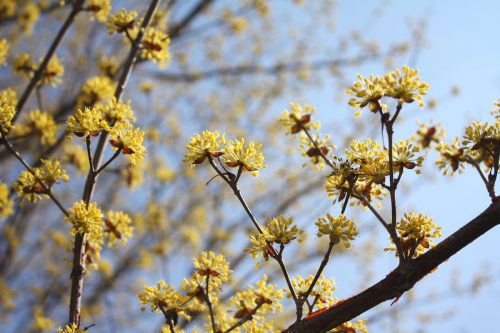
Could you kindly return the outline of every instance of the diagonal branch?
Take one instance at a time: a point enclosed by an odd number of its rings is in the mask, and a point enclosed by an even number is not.
[[[334,328],[356,317],[379,304],[385,301],[396,298],[412,288],[418,281],[431,272],[448,259],[500,223],[500,202],[494,202],[478,216],[441,242],[435,247],[419,257],[402,263],[379,282],[364,291],[329,308],[313,313],[301,321],[295,323],[285,330],[286,333],[313,332],[322,333]]]

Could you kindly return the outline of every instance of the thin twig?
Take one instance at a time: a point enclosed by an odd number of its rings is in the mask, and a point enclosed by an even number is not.
[[[228,333],[232,331],[242,325],[246,322],[251,320],[253,319],[253,315],[262,307],[264,303],[262,302],[261,302],[242,318],[226,330],[224,333]]]
[[[16,113],[12,120],[13,124],[14,123],[23,109],[34,88],[36,87],[38,83],[42,78],[45,71],[50,61],[55,53],[61,42],[65,34],[73,22],[78,13],[83,10],[83,6],[84,0],[75,1],[72,9],[66,20],[56,36],[45,56],[41,63],[35,72],[33,77],[24,91],[19,100],[16,107]]]
[[[100,168],[95,171],[96,176],[98,174],[102,171],[116,159],[120,154],[122,150],[122,148],[118,148],[108,161],[103,164]]]
[[[316,142],[312,137],[309,132],[303,125],[304,124],[300,123],[299,124],[306,135],[310,141],[314,146],[314,147],[320,155],[321,157],[330,168],[334,169],[334,167],[330,160],[326,157],[318,146]]]
[[[311,284],[305,294],[302,298],[307,300],[307,299],[312,291],[319,278],[327,264],[328,263],[331,252],[335,244],[331,241],[330,241],[326,252],[321,263],[315,276]]]
[[[49,197],[57,206],[65,216],[69,216],[69,214],[61,203],[52,192],[50,188],[40,179],[38,178],[33,169],[22,157],[9,142],[6,137],[0,125],[0,131],[3,142],[7,148],[15,157],[34,177],[37,182],[41,185],[44,190],[43,194],[47,194]]]
[[[205,301],[206,301],[209,312],[213,333],[216,333],[216,327],[214,314],[212,304],[210,299],[209,290],[209,280],[210,274],[208,274],[206,275],[205,296]]]
[[[495,196],[495,193],[490,183],[485,176],[480,167],[478,163],[472,158],[468,156],[466,161],[473,166],[474,166],[481,178],[486,187],[486,189],[491,199],[494,200]]]

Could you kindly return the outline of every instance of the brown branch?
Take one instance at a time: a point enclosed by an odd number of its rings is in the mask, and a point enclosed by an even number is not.
[[[84,0],[77,0],[74,5],[72,9],[66,20],[56,36],[40,65],[35,72],[33,77],[24,91],[17,104],[16,109],[16,113],[12,121],[15,122],[26,103],[32,92],[42,78],[46,68],[60,44],[64,36],[76,17],[79,12],[82,11]]]
[[[303,320],[293,324],[283,332],[289,333],[308,332],[326,332],[354,318],[381,303],[398,297],[413,287],[417,282],[455,254],[494,227],[500,223],[500,202],[494,202],[478,216],[441,242],[437,246],[415,259],[402,263],[383,279],[363,292],[325,310],[311,314]]]
[[[76,234],[73,252],[73,267],[71,275],[71,288],[69,314],[69,323],[75,323],[80,328],[81,310],[81,302],[85,269],[85,234]],[[121,98],[134,64],[138,56],[140,50],[139,46],[146,31],[158,7],[161,0],[152,0],[150,4],[138,34],[125,63],[114,94],[117,101]],[[91,169],[88,174],[84,188],[83,199],[88,205],[91,199],[95,185],[97,174]],[[94,170],[99,170],[102,157],[107,138],[107,133],[103,132],[101,135],[93,157]]]

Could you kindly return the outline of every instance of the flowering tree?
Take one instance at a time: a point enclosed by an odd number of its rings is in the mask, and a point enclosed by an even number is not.
[[[400,115],[414,104],[424,108],[424,98],[430,87],[412,67],[404,66],[381,75],[360,76],[345,92],[352,97],[347,104],[358,111],[369,108],[377,127],[383,128],[379,139],[351,140],[341,154],[322,131],[313,106],[292,103],[277,121],[264,111],[273,109],[272,102],[307,83],[311,72],[328,68],[337,75],[345,64],[381,59],[382,54],[367,43],[357,56],[314,61],[303,53],[299,38],[296,48],[275,63],[262,65],[276,50],[263,51],[275,35],[260,33],[260,28],[272,32],[271,6],[265,1],[244,1],[237,5],[205,0],[191,2],[165,1],[121,3],[112,9],[110,0],[77,0],[69,1],[5,1],[0,4],[1,23],[8,36],[0,40],[0,60],[9,78],[0,91],[1,170],[0,197],[1,234],[0,281],[0,307],[21,326],[12,330],[75,332],[104,329],[102,325],[118,325],[136,330],[146,327],[127,313],[141,307],[162,315],[161,332],[177,332],[201,330],[215,332],[367,332],[366,320],[350,321],[387,299],[395,301],[446,260],[500,222],[500,204],[495,190],[500,154],[500,105],[495,105],[491,123],[474,122],[467,127],[463,136],[448,144],[439,125],[422,125],[416,134],[395,142]],[[480,215],[440,242],[441,228],[428,216],[418,211],[401,212],[396,200],[408,172],[419,174],[425,162],[425,151],[433,149],[439,153],[438,166],[446,174],[461,173],[465,166],[475,168],[492,204]],[[349,299],[340,300],[333,296],[334,280],[324,272],[334,251],[347,252],[360,232],[355,205],[375,218],[391,241],[385,250],[394,253],[398,264],[384,279]],[[283,212],[310,192],[323,192],[334,204],[330,212],[315,218],[316,251],[306,246],[307,230]],[[281,157],[262,151],[276,152],[287,134],[295,140],[302,157],[310,161],[306,169],[294,170]],[[39,62],[24,40],[51,31],[48,44],[35,41],[47,49]],[[304,276],[295,274],[294,264],[320,257],[321,262]],[[259,182],[267,161],[284,165]],[[176,284],[171,272],[183,269],[188,273]],[[251,258],[266,267],[256,270],[246,263]],[[35,29],[38,20],[59,30]],[[391,46],[388,53],[393,57],[406,48]],[[283,84],[286,75],[293,75],[296,86]],[[141,72],[164,84],[141,80]],[[204,82],[215,79],[219,85],[214,91]],[[155,88],[165,104],[154,103]],[[325,13],[326,4],[310,9]],[[147,282],[159,275],[158,282]]]

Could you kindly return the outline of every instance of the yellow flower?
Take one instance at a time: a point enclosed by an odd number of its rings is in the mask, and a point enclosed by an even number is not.
[[[136,21],[135,19],[137,16],[137,12],[133,11],[129,11],[122,9],[116,14],[112,15],[108,18],[107,23],[108,32],[110,35],[116,33],[124,33],[126,30],[134,28],[134,25]]]
[[[279,216],[268,221],[265,228],[266,228],[268,235],[267,240],[271,243],[276,243],[285,245],[296,239],[302,243],[304,231],[298,228],[293,222],[293,218],[289,217]]]
[[[401,102],[410,103],[417,100],[419,107],[423,107],[424,103],[422,99],[422,95],[426,95],[427,91],[430,87],[428,84],[420,81],[420,77],[417,77],[418,71],[407,66],[403,66],[401,70],[397,69],[393,72],[389,72],[385,75],[384,80],[385,95],[397,99]]]
[[[36,70],[37,66],[33,60],[31,55],[27,53],[23,53],[13,59],[12,65],[14,72],[26,78],[32,78],[33,75]]]
[[[12,132],[12,136],[26,136],[31,133],[35,133],[40,136],[41,144],[44,145],[51,145],[55,143],[57,139],[56,137],[57,131],[57,125],[54,119],[50,114],[43,112],[39,110],[33,110],[23,117],[22,121],[16,126]]]
[[[35,306],[34,308],[33,315],[33,323],[31,329],[37,331],[45,331],[50,330],[55,326],[53,321],[49,318],[44,315],[43,313],[43,309],[39,306]]]
[[[168,35],[164,33],[153,28],[149,28],[145,34],[142,42],[141,55],[141,59],[149,59],[156,63],[164,63],[170,60],[170,54],[168,48],[170,41]],[[134,36],[135,34],[131,35]]]
[[[127,156],[131,164],[134,165],[139,161],[143,159],[145,155],[145,148],[142,143],[143,143],[144,132],[137,128],[133,128],[129,125],[122,122],[118,122],[109,130],[110,138],[110,142],[112,146],[116,149],[121,149],[121,153]]]
[[[34,3],[28,3],[24,6],[23,6],[18,16],[17,22],[20,27],[25,35],[31,35],[32,31],[40,15],[40,8]]]
[[[428,125],[419,123],[419,128],[416,134],[410,138],[418,143],[417,144],[423,148],[429,148],[432,142],[436,144],[440,142],[445,136],[445,132],[439,124],[432,125]]]
[[[119,211],[109,211],[104,219],[105,228],[106,235],[108,239],[108,246],[112,246],[116,243],[119,238],[124,245],[126,243],[127,239],[131,237],[134,229],[131,218],[126,213]]]
[[[417,215],[412,212],[408,213],[405,213],[400,222],[396,227],[406,256],[409,257],[414,258],[423,253],[433,245],[431,238],[437,238],[441,237],[441,227],[439,227],[433,222],[431,218],[421,213]],[[385,249],[388,250],[394,250],[394,247]]]
[[[33,203],[44,197],[48,197],[46,191],[40,183],[41,182],[50,190],[54,184],[58,184],[62,181],[69,182],[69,177],[64,169],[62,169],[60,161],[56,160],[52,161],[48,160],[42,160],[42,167],[32,169],[33,173],[26,171],[22,172],[13,186],[14,189],[22,200],[26,200]]]
[[[240,319],[247,315],[251,314],[254,308],[259,307],[256,313],[258,315],[271,311],[274,312],[281,311],[282,307],[280,301],[283,297],[283,290],[272,284],[268,284],[268,279],[267,275],[264,275],[263,279],[256,283],[257,288],[251,286],[246,290],[235,295],[230,299],[231,307],[235,308],[234,319]]]
[[[48,84],[54,87],[62,82],[61,77],[63,76],[64,72],[64,68],[60,62],[59,57],[55,56],[50,59],[50,60],[44,72],[41,80],[41,84]]]
[[[212,132],[205,130],[201,134],[197,134],[191,138],[187,147],[188,152],[186,153],[183,161],[191,164],[192,166],[203,163],[209,154],[214,157],[222,156],[222,145],[226,143],[225,135],[217,132]]]
[[[361,109],[368,105],[371,112],[378,112],[381,108],[379,101],[384,95],[385,91],[382,78],[378,76],[371,75],[368,79],[358,74],[358,79],[350,88],[346,90],[346,94],[355,95],[347,103],[354,108],[358,108]]]
[[[321,127],[319,122],[310,122],[312,114],[315,112],[315,108],[309,105],[305,105],[303,109],[301,105],[291,102],[290,107],[291,111],[286,110],[282,115],[279,120],[282,125],[286,127],[289,133],[294,134],[300,132],[302,128],[309,130],[317,130]]]
[[[5,65],[8,55],[10,46],[7,40],[5,39],[0,39],[0,65]]]
[[[87,107],[83,110],[78,110],[75,116],[68,116],[67,122],[66,131],[74,134],[79,137],[95,136],[99,135],[101,131],[108,131],[109,127],[108,123],[103,119],[103,115],[98,108],[89,108]]]
[[[98,66],[100,71],[106,76],[110,78],[112,78],[118,71],[120,66],[119,61],[116,57],[113,56],[109,57],[103,56],[99,59],[99,63]]]
[[[86,333],[86,331],[76,327],[78,326],[74,323],[70,323],[72,324],[67,325],[63,328],[58,328],[58,329],[57,333]]]
[[[77,105],[77,109],[81,109],[86,106],[88,107],[112,97],[116,88],[116,83],[112,81],[109,77],[105,76],[96,76],[87,80],[82,87],[81,92],[78,98]]]
[[[316,223],[315,223],[318,229],[317,233],[317,237],[328,236],[330,240],[333,244],[337,244],[341,242],[347,248],[349,248],[351,244],[350,243],[358,234],[358,230],[353,221],[348,219],[341,213],[338,217],[334,217],[327,213],[326,217],[322,217],[317,219]]]
[[[12,17],[15,15],[17,7],[17,0],[2,0],[4,1],[0,1],[0,11],[4,17]]]
[[[111,8],[110,0],[87,0],[86,3],[86,9],[91,12],[94,12],[97,19],[98,20],[102,22],[106,22],[106,20],[109,14],[110,14]]]
[[[409,140],[402,140],[393,145],[393,153],[394,167],[396,171],[399,168],[413,169],[417,167],[420,168],[422,165],[424,158],[423,156],[416,156],[416,154],[420,152],[421,148],[412,144],[411,144]],[[417,169],[418,170],[415,171],[418,175],[421,171]]]
[[[12,125],[11,122],[16,113],[17,95],[15,91],[9,88],[8,88],[0,93],[0,128],[4,133],[8,133]]]
[[[188,321],[191,317],[185,311],[189,309],[183,305],[188,299],[179,293],[163,280],[159,280],[156,286],[145,286],[141,293],[137,294],[141,304],[149,307],[151,311],[158,312],[162,310],[166,313],[169,314],[175,313],[180,315]],[[145,307],[140,308],[144,311]]]
[[[0,183],[0,217],[7,217],[13,214],[13,203],[9,198],[9,189],[7,185],[3,183]]]
[[[238,33],[239,33],[245,30],[248,26],[248,22],[246,18],[234,16],[232,12],[228,10],[225,10],[222,14],[222,20],[226,22],[233,32]]]
[[[329,134],[323,138],[319,135],[312,135],[313,143],[305,133],[302,133],[301,136],[299,149],[303,157],[307,157],[317,170],[322,170],[325,165],[322,155],[328,158],[328,153],[332,150],[337,147],[329,142],[330,139]]]
[[[122,122],[127,123],[135,121],[136,119],[130,105],[131,104],[130,100],[126,102],[119,101],[117,102],[115,97],[112,97],[110,101],[104,104],[100,104],[95,107],[101,112],[104,119],[109,123],[118,122]]]
[[[90,203],[87,205],[82,199],[73,205],[68,211],[69,216],[65,217],[64,219],[72,224],[71,233],[72,235],[81,234],[87,234],[88,240],[97,244],[102,244],[103,238],[103,229],[104,225],[103,220],[103,212],[98,208],[96,203]]]
[[[227,147],[223,149],[224,154],[223,157],[225,164],[230,167],[242,167],[244,171],[248,171],[254,176],[258,176],[259,172],[258,170],[266,167],[264,164],[264,155],[258,151],[262,148],[262,144],[255,145],[252,141],[246,146],[242,137],[239,141],[238,139],[227,143]]]
[[[436,162],[439,168],[443,170],[443,174],[446,175],[448,174],[453,175],[456,171],[460,174],[462,173],[467,159],[467,155],[461,145],[457,137],[453,143],[442,142],[437,145],[436,150],[440,153],[440,158]]]
[[[232,272],[229,268],[229,264],[225,258],[221,255],[216,255],[214,252],[210,251],[208,252],[202,252],[200,256],[194,259],[193,262],[197,275],[208,278],[209,275],[211,286],[215,289],[220,289],[221,284],[229,281],[229,277]]]
[[[487,122],[483,123],[475,120],[471,125],[466,127],[465,134],[462,143],[464,148],[468,148],[468,153],[479,163],[484,162],[488,168],[494,167],[494,152],[499,149],[500,143],[500,128],[499,124],[489,125]]]

